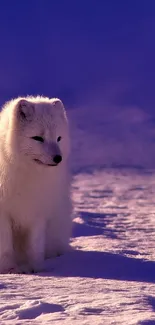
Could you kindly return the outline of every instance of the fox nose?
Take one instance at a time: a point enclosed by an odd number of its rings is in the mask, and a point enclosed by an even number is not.
[[[56,155],[56,157],[55,155],[53,159],[54,163],[59,164],[62,160],[62,156],[60,155]]]

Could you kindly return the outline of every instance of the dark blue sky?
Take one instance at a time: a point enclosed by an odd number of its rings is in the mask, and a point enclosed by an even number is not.
[[[132,0],[128,1],[120,0],[78,0],[31,0],[16,1],[7,0],[0,2],[0,103],[18,95],[31,94],[41,94],[51,96],[60,96],[70,106],[89,101],[97,96],[107,101],[125,105],[135,104],[153,111],[155,104],[155,0]]]

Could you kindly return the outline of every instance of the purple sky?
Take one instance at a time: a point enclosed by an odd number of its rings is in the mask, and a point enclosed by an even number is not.
[[[91,101],[91,96],[103,98],[107,101],[125,105],[139,105],[145,109],[153,110],[155,106],[155,93],[154,89],[155,81],[155,0],[132,0],[128,1],[120,0],[74,0],[61,0],[57,1],[49,0],[17,1],[7,0],[0,5],[0,103],[18,95],[31,94],[42,94],[50,96],[59,96],[71,106],[84,101]]]

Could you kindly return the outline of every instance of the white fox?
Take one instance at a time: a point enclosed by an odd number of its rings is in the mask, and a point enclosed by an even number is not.
[[[71,234],[72,222],[71,214],[72,210],[70,191],[70,177],[68,165],[68,160],[70,149],[70,143],[68,127],[68,123],[65,110],[61,101],[57,98],[51,99],[37,96],[39,97],[31,97],[19,98],[12,100],[5,105],[0,114],[0,273],[16,272],[19,273],[36,272],[42,270],[44,259],[61,254],[69,248],[69,239]]]

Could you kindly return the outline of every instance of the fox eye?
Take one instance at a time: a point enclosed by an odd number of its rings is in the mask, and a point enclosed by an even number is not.
[[[60,142],[62,137],[60,135],[57,139],[57,142]]]
[[[31,138],[33,139],[40,142],[44,142],[44,139],[42,137],[38,136],[35,136]]]

